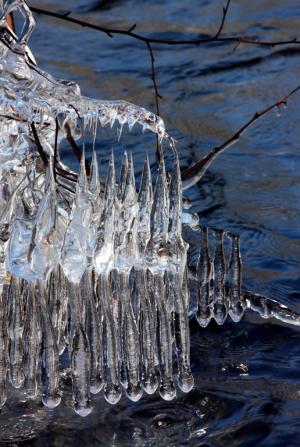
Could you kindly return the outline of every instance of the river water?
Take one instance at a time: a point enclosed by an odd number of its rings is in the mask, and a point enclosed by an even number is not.
[[[12,399],[0,422],[1,439],[20,439],[24,428],[23,442],[11,445],[54,446],[159,446],[300,446],[300,332],[247,314],[239,324],[227,322],[222,328],[212,324],[204,330],[191,321],[191,351],[195,388],[189,395],[180,395],[173,403],[167,403],[156,397],[144,397],[136,405],[124,399],[115,407],[109,406],[100,395],[96,400],[94,414],[83,420],[64,404],[51,412],[38,404]],[[299,95],[291,98],[286,109],[270,113],[249,130],[237,144],[219,157],[200,184],[187,191],[186,195],[192,202],[192,211],[198,212],[204,225],[229,229],[240,234],[244,271],[244,287],[269,296],[300,312],[300,156]],[[158,87],[163,98],[160,102],[160,113],[168,130],[176,139],[182,167],[186,167],[213,147],[223,142],[257,112],[296,87],[300,78],[300,46],[265,48],[227,43],[180,47],[154,46]],[[31,40],[31,47],[40,65],[59,78],[74,80],[80,84],[83,94],[104,99],[125,99],[155,111],[149,56],[143,43],[121,36],[111,37],[46,17],[37,17],[37,28]],[[159,0],[146,1],[130,0],[67,0],[63,2],[42,0],[31,4],[53,10],[70,10],[85,21],[125,28],[137,23],[136,32],[169,39],[191,38],[216,32],[222,11],[223,1]],[[224,32],[269,40],[281,40],[299,36],[300,0],[235,0],[230,7]],[[105,162],[113,147],[119,160],[124,149],[132,150],[138,171],[147,151],[154,168],[155,162],[155,137],[149,133],[142,135],[124,135],[119,144],[116,137],[106,137],[97,142],[98,156]],[[77,164],[66,147],[63,156],[72,166]],[[70,388],[66,382],[65,403],[70,399]],[[31,425],[21,416],[32,412]],[[15,428],[8,434],[8,428],[14,424]]]

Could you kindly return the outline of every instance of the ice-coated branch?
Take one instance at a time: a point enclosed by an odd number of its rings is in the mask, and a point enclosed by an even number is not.
[[[286,306],[280,303],[275,300],[271,299],[259,294],[249,291],[243,291],[242,294],[247,306],[247,308],[259,314],[261,318],[267,319],[271,319],[273,318],[289,325],[296,326],[300,326],[300,314],[290,309]]]
[[[272,299],[251,291],[246,291],[242,289],[242,263],[239,244],[239,236],[227,231],[203,227],[198,227],[191,229],[195,236],[200,239],[200,250],[197,265],[195,269],[190,268],[189,273],[189,280],[196,284],[197,293],[196,296],[196,308],[193,313],[201,327],[206,327],[213,318],[220,325],[224,324],[228,314],[233,322],[239,322],[247,309],[259,314],[261,318],[268,319],[276,319],[288,325],[295,326],[300,326],[300,314],[290,309],[286,306]],[[224,238],[228,238],[228,240],[231,244],[231,252],[229,257],[224,257]]]

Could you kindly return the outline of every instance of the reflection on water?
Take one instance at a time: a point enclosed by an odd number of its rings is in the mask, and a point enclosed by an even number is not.
[[[39,446],[137,446],[298,446],[300,442],[300,426],[299,335],[297,331],[256,319],[248,314],[239,325],[228,323],[220,328],[213,324],[203,330],[192,322],[192,358],[196,387],[189,395],[180,395],[175,402],[167,403],[156,397],[144,397],[138,404],[131,404],[124,398],[117,407],[110,407],[101,396],[95,399],[95,412],[86,419],[79,418],[65,404],[53,411],[45,410],[38,402],[25,402],[19,392],[14,394],[0,416],[0,444],[22,445]],[[299,311],[300,269],[300,207],[299,98],[294,97],[279,119],[275,113],[264,118],[216,162],[201,184],[186,193],[193,204],[192,210],[201,214],[203,224],[229,229],[241,235],[245,287],[275,298]],[[225,140],[257,111],[289,91],[299,83],[300,49],[269,48],[223,45],[157,49],[156,54],[158,82],[163,98],[160,107],[168,131],[177,138],[181,164],[185,167],[215,145]],[[100,98],[121,98],[154,109],[148,55],[141,43],[120,37],[111,38],[88,30],[83,31],[61,22],[40,18],[39,27],[32,40],[33,49],[42,67],[61,78],[74,79],[81,84],[83,93]],[[109,23],[123,27],[136,23],[138,31],[173,38],[214,32],[223,1],[161,1],[141,2],[137,0],[99,1],[67,0],[62,7],[66,10],[72,9],[85,20],[97,23]],[[276,0],[252,1],[241,0],[232,3],[225,31],[269,39],[285,39],[299,35],[298,21],[300,6],[298,0],[288,0],[283,3]],[[98,144],[99,157],[105,161],[112,147],[133,150],[138,168],[148,150],[151,163],[155,164],[155,140],[151,134],[137,138],[124,136],[119,144],[108,139]],[[44,0],[38,4],[53,9],[62,9],[61,2]],[[70,383],[65,376],[64,402],[70,401]]]

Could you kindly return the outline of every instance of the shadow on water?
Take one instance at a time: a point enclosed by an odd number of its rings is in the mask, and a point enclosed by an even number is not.
[[[201,329],[192,321],[191,355],[196,387],[189,395],[178,395],[176,402],[166,403],[156,397],[143,397],[139,403],[133,405],[123,398],[116,407],[109,406],[100,395],[94,400],[94,413],[86,419],[78,418],[68,406],[71,396],[69,378],[65,376],[64,404],[52,411],[46,410],[39,403],[26,401],[20,393],[15,392],[0,416],[0,445],[57,446],[231,446],[300,446],[300,367],[299,332],[273,323],[262,321],[249,314],[239,324],[227,323],[220,328],[212,324],[206,329]],[[192,203],[192,211],[200,212],[201,224],[229,229],[241,235],[245,287],[275,298],[299,311],[300,235],[300,211],[299,98],[293,98],[279,120],[273,113],[258,123],[232,148],[216,162],[201,184],[192,188],[186,195]],[[163,97],[160,106],[168,131],[179,137],[178,148],[182,165],[186,166],[209,149],[225,140],[258,110],[273,102],[299,83],[300,54],[298,48],[262,48],[230,45],[206,46],[201,47],[161,48],[156,51],[158,84]],[[80,83],[84,94],[101,98],[121,98],[154,109],[148,54],[140,43],[117,37],[113,39],[87,30],[83,31],[49,19],[38,18],[38,28],[32,39],[32,48],[42,66],[59,78],[73,79]],[[223,5],[222,1],[118,1],[67,1],[63,3],[65,9],[73,9],[79,17],[97,23],[113,23],[127,28],[136,22],[139,32],[173,37],[177,34],[192,36],[213,33]],[[250,2],[243,0],[232,3],[225,31],[268,39],[286,39],[299,35],[299,1],[288,0],[284,3],[272,0]],[[125,135],[119,144],[108,140],[105,144],[99,141],[97,147],[100,158],[106,161],[112,146],[132,149],[139,168],[148,150],[153,167],[155,163],[155,139],[147,134],[135,141]],[[46,0],[40,2],[40,6],[59,11],[61,2]],[[73,160],[67,152],[63,154],[72,165]],[[197,241],[190,241],[193,248]]]

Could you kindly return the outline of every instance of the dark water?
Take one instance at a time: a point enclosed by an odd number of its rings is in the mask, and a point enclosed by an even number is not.
[[[51,413],[38,404],[29,404],[15,396],[1,415],[0,432],[2,439],[23,438],[24,442],[14,445],[55,446],[290,446],[300,446],[300,332],[247,315],[240,324],[226,323],[221,329],[212,324],[205,330],[192,323],[192,362],[196,385],[194,391],[188,395],[180,395],[174,403],[166,403],[155,397],[145,397],[136,405],[124,400],[116,407],[109,406],[101,396],[96,399],[94,413],[84,420],[77,416],[64,404]],[[193,188],[186,194],[206,225],[230,229],[240,234],[244,269],[244,286],[278,300],[300,312],[300,198],[299,95],[291,99],[279,119],[274,112],[265,117],[245,134],[237,144],[217,160],[201,184]],[[300,47],[276,47],[269,49],[243,45],[219,44],[184,48],[155,47],[158,83],[163,99],[160,104],[161,115],[169,132],[178,139],[178,148],[182,166],[187,166],[211,148],[225,140],[257,111],[272,103],[297,85],[300,80]],[[142,43],[123,37],[110,38],[94,31],[82,30],[65,23],[42,17],[38,22],[38,28],[32,39],[32,48],[41,66],[60,78],[73,79],[80,83],[84,94],[105,99],[125,99],[154,110],[153,92],[151,88],[149,57]],[[64,2],[44,1],[29,3],[55,10],[71,10],[84,20],[128,28],[136,22],[138,32],[169,38],[188,37],[215,32],[224,2],[217,0],[184,1],[92,0],[68,0]],[[231,6],[225,31],[269,40],[299,37],[300,0],[235,0]],[[155,138],[150,133],[142,136],[124,136],[119,144],[106,140],[97,147],[100,157],[105,161],[112,146],[119,152],[125,148],[133,150],[138,168],[147,150],[155,163]],[[70,400],[68,383],[64,401]]]

